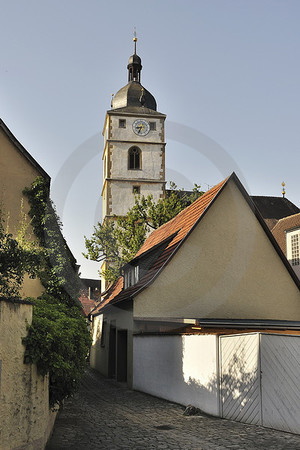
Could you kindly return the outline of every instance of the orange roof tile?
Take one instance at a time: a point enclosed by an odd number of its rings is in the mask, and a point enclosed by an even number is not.
[[[92,310],[94,309],[97,304],[97,302],[96,301],[89,298],[83,293],[80,294],[79,300],[81,304],[82,308],[82,312],[85,317],[87,317]]]
[[[173,234],[177,232],[177,235],[172,240],[167,248],[181,241],[190,230],[195,223],[201,216],[211,202],[223,186],[227,180],[226,179],[205,193],[189,206],[182,211],[175,217],[152,233],[145,242],[141,248],[137,253],[135,257],[138,257],[159,243],[163,241]]]
[[[165,241],[169,238],[164,249],[152,266],[136,285],[130,287],[123,291],[123,277],[120,277],[108,292],[102,302],[92,313],[96,315],[108,304],[112,304],[132,297],[149,284],[166,264],[173,255],[183,240],[191,231],[206,210],[227,182],[228,178],[224,180],[205,193],[171,220],[152,232],[135,256],[133,260],[141,258],[144,254]]]

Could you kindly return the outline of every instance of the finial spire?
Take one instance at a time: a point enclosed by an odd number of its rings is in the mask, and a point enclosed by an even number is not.
[[[134,53],[129,59],[127,68],[128,70],[128,82],[135,81],[139,83],[140,83],[141,79],[141,71],[142,69],[141,58],[137,55],[136,50],[137,37],[136,34],[136,30],[134,27],[134,35],[133,39],[134,45]]]
[[[136,31],[136,27],[134,27],[134,35],[133,39],[134,45],[134,54],[136,54],[136,48],[137,38]]]
[[[284,199],[285,196],[285,183],[283,180],[282,185],[282,195]]]

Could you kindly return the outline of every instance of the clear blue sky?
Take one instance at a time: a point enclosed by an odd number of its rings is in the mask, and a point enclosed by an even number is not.
[[[97,264],[85,261],[81,256],[84,246],[83,234],[90,236],[94,222],[100,214],[99,203],[102,176],[101,157],[103,146],[102,129],[106,110],[110,107],[111,95],[127,83],[127,61],[132,52],[132,34],[135,26],[138,34],[138,53],[143,60],[142,83],[156,98],[159,111],[167,114],[167,144],[166,155],[167,177],[186,189],[196,182],[206,188],[217,183],[235,169],[251,195],[281,196],[281,181],[286,181],[287,197],[299,206],[300,130],[300,62],[299,58],[300,36],[300,0],[165,0],[157,1],[43,0],[1,0],[0,31],[1,43],[0,68],[0,116],[15,135],[52,178],[52,196],[64,224],[63,232],[72,251],[82,266],[82,276],[96,276]],[[201,138],[188,146],[183,144],[184,136],[178,137],[174,123],[193,128]],[[218,148],[217,156],[209,157],[215,151],[213,141]]]

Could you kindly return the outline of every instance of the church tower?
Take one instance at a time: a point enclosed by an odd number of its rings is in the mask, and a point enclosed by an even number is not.
[[[167,116],[158,112],[155,99],[141,84],[141,72],[142,68],[141,59],[136,52],[137,37],[134,37],[134,53],[129,59],[127,68],[128,72],[128,84],[120,89],[112,99],[111,109],[107,111],[103,133],[104,137],[103,166],[102,211],[103,221],[118,216],[125,216],[128,210],[134,205],[135,195],[147,195],[151,194],[156,201],[164,195],[165,187],[165,136],[164,123]]]

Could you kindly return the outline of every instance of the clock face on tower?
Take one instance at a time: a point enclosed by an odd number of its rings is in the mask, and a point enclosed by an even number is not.
[[[135,120],[132,126],[133,128],[134,133],[140,136],[145,136],[149,133],[150,129],[150,127],[149,123],[145,120],[141,119],[136,119],[138,120]]]

